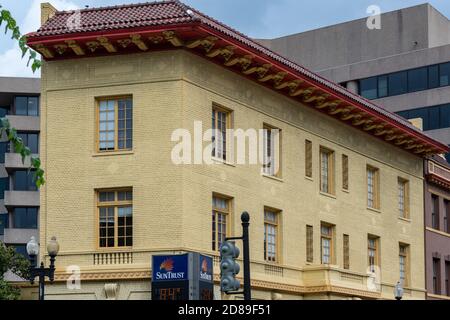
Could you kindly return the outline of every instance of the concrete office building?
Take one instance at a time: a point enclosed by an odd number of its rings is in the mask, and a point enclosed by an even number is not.
[[[389,111],[396,112],[408,119],[422,118],[424,132],[450,146],[450,21],[428,3],[400,10],[381,14],[381,30],[370,30],[367,26],[367,18],[361,19],[270,40],[259,41],[276,52],[306,67],[332,81],[338,83],[384,107]],[[446,157],[450,162],[450,154]]]
[[[46,258],[45,242],[56,235],[60,244],[55,283],[46,287],[47,299],[150,299],[152,287],[151,258],[154,254],[198,252],[214,257],[215,298],[231,298],[219,292],[219,248],[225,237],[241,234],[240,215],[244,210],[251,214],[250,228],[252,283],[253,298],[261,299],[394,299],[394,287],[401,277],[405,284],[405,299],[425,299],[423,200],[423,158],[448,151],[448,147],[429,137],[405,120],[285,59],[238,32],[176,0],[80,10],[81,23],[76,30],[70,30],[66,22],[75,12],[59,12],[47,3],[42,6],[42,27],[27,36],[28,44],[43,55],[42,79],[41,156],[47,180],[41,191],[41,259]],[[267,130],[260,142],[264,159],[271,158],[270,163],[240,164],[236,161],[239,149],[232,139],[214,139],[214,149],[204,153],[213,163],[189,164],[189,158],[177,163],[172,156],[177,144],[172,138],[181,128],[196,136],[196,125],[200,120],[205,130],[217,127],[224,136],[224,129]],[[81,288],[70,289],[65,282],[73,276],[66,268],[73,265],[81,267]],[[200,141],[199,150],[212,143]],[[171,290],[165,297],[176,298]],[[162,265],[158,271],[168,273]]]
[[[9,246],[14,246],[18,252],[26,255],[26,244],[32,236],[39,240],[38,226],[39,206],[39,193],[33,180],[33,173],[27,172],[30,165],[29,160],[23,163],[20,155],[15,153],[12,145],[4,138],[0,142],[0,241]],[[40,79],[32,78],[16,78],[0,77],[0,117],[7,117],[12,127],[16,128],[19,135],[34,154],[39,154],[39,136],[40,126],[39,111]]]

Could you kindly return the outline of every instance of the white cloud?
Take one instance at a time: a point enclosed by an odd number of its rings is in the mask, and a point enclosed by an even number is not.
[[[13,46],[1,53],[0,58],[0,76],[21,77],[39,77],[41,72],[37,71],[34,75],[30,66],[27,67],[28,57],[21,58],[22,54],[20,49],[17,44],[13,44]],[[22,35],[37,30],[40,26],[40,3],[45,2],[49,0],[33,0],[23,21],[19,24]],[[73,10],[78,8],[78,6],[72,2],[67,0],[52,0],[51,2],[53,6],[59,10]]]

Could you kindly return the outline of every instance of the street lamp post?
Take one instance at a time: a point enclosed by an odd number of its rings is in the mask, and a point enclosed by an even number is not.
[[[59,245],[57,241],[56,242],[56,237],[52,237],[50,241],[47,246],[47,250],[50,257],[50,267],[46,269],[42,261],[39,267],[35,267],[37,259],[39,252],[39,246],[36,241],[35,237],[31,237],[31,239],[27,245],[27,252],[30,258],[30,283],[33,284],[36,277],[40,278],[39,279],[39,300],[44,300],[45,278],[47,276],[52,283],[54,281],[55,263],[55,259],[59,251]]]
[[[395,287],[394,293],[395,295],[395,299],[399,301],[402,300],[404,291],[402,286],[401,282],[398,282],[396,286]]]

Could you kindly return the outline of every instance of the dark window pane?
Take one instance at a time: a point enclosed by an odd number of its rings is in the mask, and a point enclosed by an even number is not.
[[[388,77],[386,76],[381,76],[379,77],[378,78],[378,96],[379,98],[388,96]]]
[[[37,208],[15,208],[13,212],[13,224],[14,228],[21,229],[36,229],[37,227]]]
[[[450,153],[447,153],[446,156],[447,163],[448,161],[450,164]],[[449,146],[450,148],[450,145]]]
[[[106,247],[106,240],[107,239],[104,238],[100,239],[100,247]]]
[[[426,130],[434,130],[439,129],[440,125],[440,111],[441,107],[430,107],[432,108],[428,108],[428,117],[429,115],[428,123],[428,127],[423,129]]]
[[[21,255],[27,259],[29,259],[29,257],[26,249],[26,245],[8,245],[8,247],[13,247],[15,250],[15,252]]]
[[[9,114],[9,108],[7,107],[0,107],[0,117],[2,118]]]
[[[408,91],[411,92],[426,90],[428,86],[428,71],[426,67],[415,69],[408,71]]]
[[[34,174],[33,170],[29,172],[27,171],[15,171],[13,175],[13,184],[14,190],[21,191],[36,191],[37,187],[35,183]]]
[[[37,134],[28,134],[28,143],[27,145],[30,149],[33,154],[39,154],[39,135]]]
[[[114,247],[114,238],[108,238],[107,244],[108,242],[108,247]]]
[[[450,85],[450,61],[449,63],[441,64],[440,67],[440,86],[446,86]]]
[[[24,115],[24,116],[28,115],[28,110],[27,112],[28,106],[28,101],[27,97],[16,97],[15,100],[15,114],[18,115]]]
[[[439,65],[433,65],[435,66],[430,66],[428,69],[428,88],[434,88],[439,87]]]
[[[390,74],[388,84],[389,82],[389,95],[396,95],[403,94],[407,92],[407,72],[397,72],[399,73]]]
[[[118,241],[118,245],[119,247],[123,247],[125,244],[124,238],[119,238]]]
[[[5,228],[9,228],[9,215],[7,214],[0,214],[0,235],[4,235],[4,230]]]
[[[440,128],[450,128],[450,104],[448,104],[440,107]]]
[[[31,116],[37,116],[39,115],[38,98],[39,97],[29,97],[28,100],[28,115]]]
[[[410,119],[409,115],[409,111],[400,111],[402,112],[397,112],[397,114],[406,119]]]
[[[9,178],[7,177],[5,178],[0,178],[0,199],[4,199],[4,192],[8,190],[9,190]]]
[[[373,77],[371,78],[365,79],[360,81],[360,94],[364,97],[368,99],[376,99],[377,97],[377,91],[378,93],[377,86],[378,82],[377,77]]]
[[[105,202],[114,201],[114,192],[100,192],[99,197],[99,201],[101,202]]]
[[[5,153],[9,152],[9,143],[7,142],[0,142],[0,163],[5,163]]]

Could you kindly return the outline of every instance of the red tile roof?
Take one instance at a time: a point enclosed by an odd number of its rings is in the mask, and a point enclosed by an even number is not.
[[[77,29],[70,29],[67,22],[77,11],[59,11],[36,32],[27,35],[29,42],[37,43],[40,39],[45,40],[65,36],[103,32],[136,29],[161,26],[169,28],[172,26],[200,24],[216,31],[224,37],[237,41],[249,49],[321,85],[331,91],[337,93],[359,105],[364,107],[412,131],[417,135],[440,146],[444,150],[449,150],[446,146],[434,140],[415,127],[407,120],[376,105],[371,101],[351,92],[340,86],[283,57],[258,43],[247,36],[200,12],[176,0],[154,2],[106,7],[91,8],[80,10],[81,18],[81,26]]]
[[[186,12],[186,7],[178,1],[172,0],[171,1],[153,2],[105,7],[91,8],[80,10],[81,16],[81,27],[76,29],[71,29],[67,22],[77,14],[77,11],[60,11],[35,33],[31,33],[29,37],[53,36],[74,33],[81,33],[101,31],[125,29],[161,25],[165,25],[194,22],[194,18]]]

